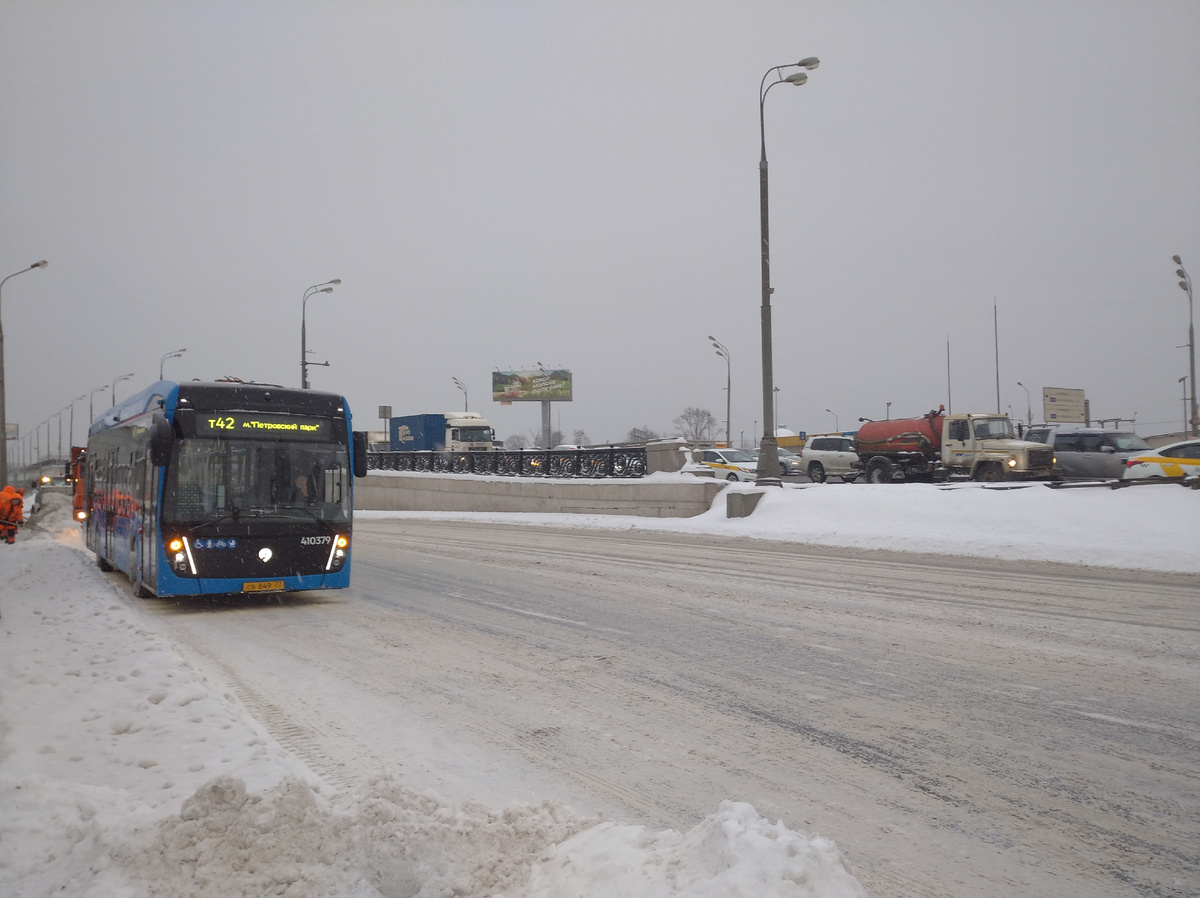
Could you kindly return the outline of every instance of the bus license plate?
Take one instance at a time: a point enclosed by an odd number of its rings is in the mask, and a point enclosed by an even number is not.
[[[260,581],[256,582],[243,582],[243,592],[272,591],[282,591],[284,588],[284,581]]]

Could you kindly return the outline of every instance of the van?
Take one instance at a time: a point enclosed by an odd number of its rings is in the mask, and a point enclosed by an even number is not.
[[[1061,470],[1061,480],[1100,480],[1123,479],[1126,459],[1151,449],[1144,440],[1131,431],[1108,430],[1075,424],[1033,425],[1026,429],[1023,439],[1048,444],[1053,448],[1056,459],[1055,468]]]

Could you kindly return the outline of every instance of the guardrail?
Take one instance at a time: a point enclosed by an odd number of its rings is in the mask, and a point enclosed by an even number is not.
[[[1115,480],[1064,481],[1050,482],[1045,485],[1055,489],[1064,489],[1098,487],[1104,487],[1115,490],[1120,489],[1153,485],[1179,485],[1196,490],[1200,490],[1200,476],[1190,475],[1180,478],[1155,477],[1151,478],[1139,478],[1128,480]]]
[[[463,451],[371,452],[367,454],[368,470],[413,472],[485,474],[520,477],[591,478],[640,478],[647,474],[647,455],[645,446],[609,446],[580,449],[528,449],[485,451]]]

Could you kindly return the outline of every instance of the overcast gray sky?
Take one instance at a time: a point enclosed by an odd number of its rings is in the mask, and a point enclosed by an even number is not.
[[[757,89],[767,68],[814,54],[822,61],[805,86],[778,85],[767,97],[775,363],[780,425],[813,432],[856,426],[858,418],[919,414],[949,400],[956,412],[996,409],[993,304],[998,310],[1000,405],[1025,418],[1027,385],[1038,420],[1043,386],[1086,389],[1094,417],[1134,417],[1143,436],[1182,428],[1188,308],[1171,255],[1200,275],[1200,4],[1193,0],[941,2],[357,2],[57,2],[6,0],[0,6],[0,277],[46,257],[50,266],[9,280],[3,290],[7,416],[25,431],[123,373],[118,399],[157,379],[162,355],[185,346],[185,356],[164,363],[169,379],[222,377],[299,385],[301,299],[307,286],[340,277],[337,292],[308,301],[307,321],[313,386],[346,394],[360,429],[377,428],[379,404],[398,414],[462,409],[456,376],[502,437],[540,429],[540,406],[491,402],[490,372],[546,365],[574,372],[574,402],[554,404],[554,427],[620,441],[634,426],[669,432],[685,406],[708,407],[724,428],[726,367],[706,339],[712,333],[731,350],[733,437],[762,432]],[[75,403],[76,440],[82,441],[88,401]]]

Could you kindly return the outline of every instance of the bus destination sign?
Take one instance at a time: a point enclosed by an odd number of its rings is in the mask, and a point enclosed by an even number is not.
[[[331,423],[329,419],[291,415],[268,414],[253,412],[208,412],[198,411],[195,416],[196,436],[248,439],[280,439],[329,441],[331,433]]]

